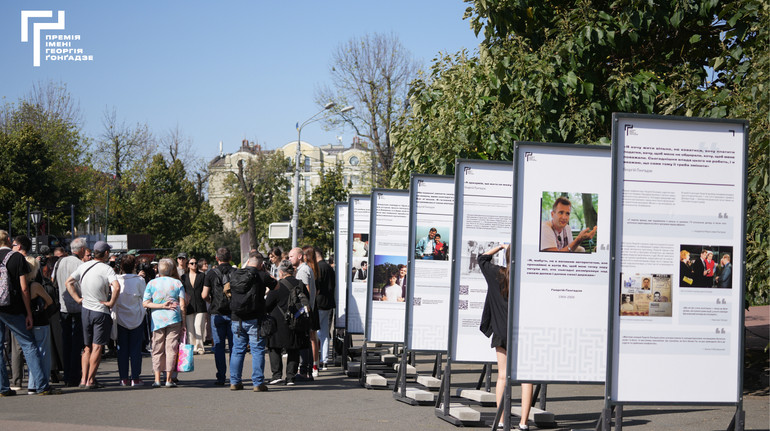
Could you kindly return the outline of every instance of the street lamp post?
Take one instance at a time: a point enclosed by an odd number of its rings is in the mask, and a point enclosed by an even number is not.
[[[318,112],[300,124],[301,123],[297,123],[297,129],[298,135],[297,142],[297,146],[295,158],[295,184],[293,196],[292,237],[292,248],[297,247],[298,243],[299,202],[300,169],[301,147],[301,130],[306,125],[319,120],[318,115],[319,115],[337,105],[333,102],[329,102]],[[347,106],[340,111],[340,113],[347,112],[355,108],[351,106]]]

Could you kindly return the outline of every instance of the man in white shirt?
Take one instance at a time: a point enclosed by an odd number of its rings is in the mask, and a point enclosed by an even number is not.
[[[113,323],[110,314],[110,308],[114,306],[120,292],[120,287],[114,270],[107,263],[111,246],[103,241],[98,241],[93,248],[94,260],[81,265],[67,280],[66,285],[68,292],[75,301],[82,306],[82,316],[84,348],[81,360],[82,372],[80,386],[87,389],[96,389],[102,386],[95,380],[104,347],[108,343]],[[76,286],[79,282],[82,291],[77,293]]]
[[[585,249],[580,245],[582,241],[593,238],[597,230],[596,225],[590,231],[588,228],[584,229],[579,233],[577,238],[573,239],[569,222],[571,211],[571,202],[565,197],[558,197],[554,203],[551,213],[551,220],[542,223],[541,228],[540,251],[569,252],[585,252]]]

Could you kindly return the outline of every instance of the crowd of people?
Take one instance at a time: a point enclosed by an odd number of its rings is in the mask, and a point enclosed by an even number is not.
[[[100,362],[108,355],[116,356],[120,386],[145,386],[144,377],[152,376],[152,387],[177,388],[180,344],[191,345],[194,354],[203,355],[208,344],[217,368],[211,384],[243,390],[242,371],[246,353],[250,351],[252,359],[252,387],[255,392],[268,391],[268,385],[293,385],[298,381],[311,381],[327,368],[332,313],[335,306],[335,278],[333,266],[325,260],[321,249],[312,246],[298,247],[285,252],[277,247],[270,250],[267,257],[253,249],[240,265],[233,265],[231,251],[223,247],[216,250],[216,264],[209,268],[207,260],[182,253],[154,261],[148,256],[112,253],[111,246],[102,240],[89,247],[85,238],[74,238],[67,249],[42,247],[39,256],[30,256],[31,240],[23,235],[10,239],[8,232],[0,230],[0,347],[0,396],[13,396],[21,389],[26,365],[28,394],[48,395],[61,393],[52,383],[89,390],[104,387],[97,377]],[[308,325],[294,327],[288,311],[296,299],[300,297]],[[152,373],[142,371],[142,355],[151,355]],[[270,360],[272,376],[264,377],[266,353]],[[287,357],[286,374],[283,369],[283,356]]]

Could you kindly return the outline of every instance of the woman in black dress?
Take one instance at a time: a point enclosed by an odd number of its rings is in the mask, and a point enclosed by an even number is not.
[[[510,263],[510,251],[508,243],[496,247],[484,253],[478,257],[478,265],[488,284],[488,288],[483,311],[480,329],[487,337],[491,337],[491,345],[496,351],[498,369],[496,385],[496,401],[499,409],[507,380],[507,343],[508,300],[510,272],[509,267],[500,267],[492,262],[493,256],[502,250],[506,250],[506,261]],[[518,429],[528,430],[527,422],[533,394],[533,385],[529,383],[522,383],[521,408],[521,421]]]

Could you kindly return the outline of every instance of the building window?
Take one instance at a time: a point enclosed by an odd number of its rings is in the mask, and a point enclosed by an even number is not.
[[[306,172],[310,172],[310,167],[311,163],[310,158],[309,156],[305,156],[304,163],[304,171]]]
[[[360,161],[357,156],[352,156],[351,158],[350,156],[349,162],[351,166],[355,166],[359,165]]]

